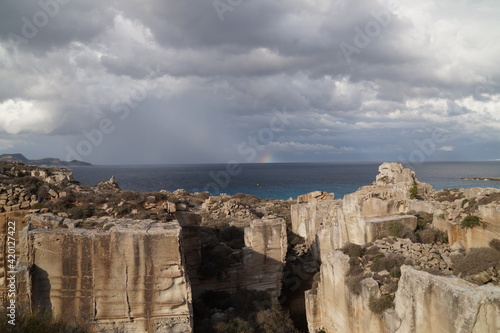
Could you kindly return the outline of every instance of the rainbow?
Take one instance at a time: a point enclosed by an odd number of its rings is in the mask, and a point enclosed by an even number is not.
[[[258,163],[272,163],[273,161],[273,152],[271,151],[265,153],[259,158]]]

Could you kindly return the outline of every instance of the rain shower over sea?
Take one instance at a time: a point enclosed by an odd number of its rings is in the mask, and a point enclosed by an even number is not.
[[[269,163],[232,165],[220,164],[198,165],[159,165],[137,166],[106,166],[72,167],[74,178],[86,185],[94,185],[115,175],[121,189],[145,192],[156,192],[162,190],[173,191],[177,189],[184,189],[190,192],[208,191],[214,195],[225,193],[232,195],[239,193],[251,194],[263,198],[288,199],[313,191],[320,190],[335,193],[335,198],[341,198],[346,194],[354,192],[360,187],[370,184],[374,181],[381,162],[355,163]],[[500,181],[471,179],[462,178],[500,178],[500,160],[490,162],[429,162],[411,166],[419,180],[431,184],[435,189],[456,188],[487,187],[500,188]]]

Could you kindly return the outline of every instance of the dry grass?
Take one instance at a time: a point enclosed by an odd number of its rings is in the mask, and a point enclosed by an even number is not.
[[[344,247],[340,249],[342,252],[352,258],[357,258],[362,256],[364,251],[364,249],[359,245],[352,243],[347,243]]]
[[[500,239],[494,239],[490,241],[489,244],[490,247],[498,251],[500,251]]]
[[[369,301],[369,307],[372,312],[376,314],[381,314],[386,310],[390,308],[394,307],[394,296],[390,295],[384,295],[380,297],[371,297]]]
[[[360,295],[362,290],[361,281],[368,277],[368,275],[360,274],[359,275],[349,276],[346,277],[346,283],[348,290],[352,293],[356,295]]]
[[[373,262],[371,268],[372,272],[379,272],[383,270],[387,270],[388,272],[392,272],[400,268],[404,261],[404,256],[403,256],[399,254],[390,254],[390,253],[383,257],[376,257]]]
[[[446,236],[444,233],[439,230],[435,229],[431,227],[426,227],[423,229],[418,231],[417,234],[418,238],[420,241],[420,243],[430,244],[438,241],[442,241],[445,240]]]
[[[88,332],[87,328],[80,324],[66,322],[61,319],[56,319],[48,312],[37,312],[29,314],[18,313],[15,321],[16,325],[11,325],[7,323],[8,318],[3,309],[0,312],[1,319],[0,322],[0,332],[11,333],[84,333]]]
[[[473,248],[464,256],[453,256],[453,269],[456,275],[461,274],[464,276],[475,274],[482,272],[493,266],[499,268],[500,268],[500,251],[492,248]]]

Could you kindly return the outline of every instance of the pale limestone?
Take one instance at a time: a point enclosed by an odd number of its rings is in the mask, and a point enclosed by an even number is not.
[[[161,223],[149,220],[136,221],[132,220],[114,220],[114,225],[107,231],[76,229],[24,229],[20,242],[20,266],[32,267],[31,272],[24,280],[26,290],[30,291],[29,306],[49,309],[56,316],[69,320],[75,318],[91,322],[94,331],[105,331],[117,328],[124,332],[165,332],[165,327],[171,327],[173,332],[192,332],[192,302],[191,289],[184,267],[180,234],[181,228],[177,222]]]
[[[269,218],[251,220],[250,225],[244,229],[245,246],[242,250],[242,262],[226,269],[225,278],[219,281],[215,278],[202,280],[197,278],[192,279],[193,288],[195,296],[199,296],[202,292],[210,290],[215,291],[225,291],[232,292],[243,288],[267,292],[273,296],[278,297],[281,291],[281,283],[287,248],[286,223],[282,218]],[[194,237],[191,241],[196,241]]]

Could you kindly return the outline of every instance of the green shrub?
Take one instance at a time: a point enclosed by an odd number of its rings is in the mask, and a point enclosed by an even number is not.
[[[471,215],[469,215],[460,222],[460,227],[463,228],[473,228],[474,226],[478,226],[482,223],[481,219],[477,216]]]
[[[446,214],[442,213],[438,215],[438,218],[444,220],[445,220],[445,215]]]
[[[395,237],[399,237],[401,232],[402,226],[400,223],[394,222],[392,223],[391,224],[389,230],[391,235]]]
[[[372,312],[376,314],[381,314],[386,310],[393,307],[394,306],[393,299],[394,301],[394,296],[390,295],[384,295],[380,297],[370,297],[369,303],[369,307]]]
[[[410,198],[413,199],[417,199],[418,195],[418,189],[416,184],[414,184],[410,189]]]
[[[413,230],[402,224],[397,222],[393,222],[389,227],[389,231],[392,237],[393,236],[399,238],[407,238],[411,240],[412,242],[416,242],[417,241],[417,237]]]
[[[417,220],[417,229],[420,230],[424,228],[427,224],[427,223],[424,218],[418,217]]]
[[[443,244],[445,244],[449,243],[449,240],[447,234],[443,233],[442,234],[440,240]]]

